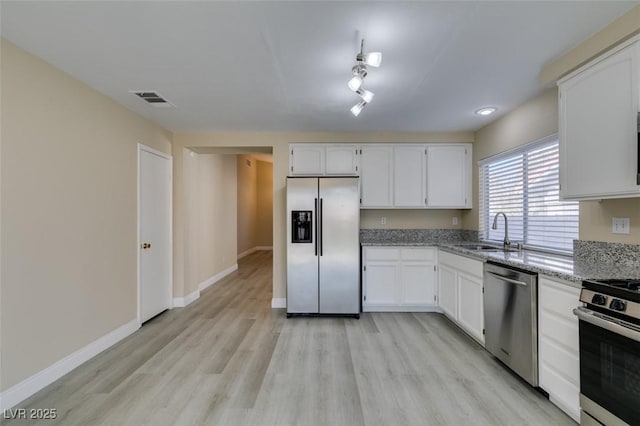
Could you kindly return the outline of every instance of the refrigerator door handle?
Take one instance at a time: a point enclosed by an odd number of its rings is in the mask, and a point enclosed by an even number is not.
[[[315,250],[315,256],[318,256],[318,198],[315,198],[314,217],[315,217],[316,227],[316,231]]]
[[[323,200],[324,199],[320,198],[320,206],[319,221],[319,225],[318,229],[319,237],[320,252],[320,256],[323,256]]]

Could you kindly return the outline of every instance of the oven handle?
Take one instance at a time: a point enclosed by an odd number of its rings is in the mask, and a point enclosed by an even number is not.
[[[638,327],[633,324],[620,320],[609,317],[583,307],[578,307],[573,310],[573,312],[579,319],[600,327],[612,332],[629,338],[637,342],[640,342],[640,327]]]

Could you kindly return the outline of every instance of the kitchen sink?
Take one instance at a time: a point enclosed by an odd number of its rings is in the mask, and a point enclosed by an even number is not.
[[[481,244],[457,244],[456,247],[464,248],[464,249],[476,251],[484,251],[501,250],[501,248],[496,246]]]
[[[514,252],[519,250],[513,248],[505,248],[500,246],[496,246],[484,244],[458,244],[454,246],[457,247],[473,251],[492,252]]]

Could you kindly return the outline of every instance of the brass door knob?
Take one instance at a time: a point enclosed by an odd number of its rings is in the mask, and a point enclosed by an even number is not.
[[[143,243],[142,245],[141,243],[141,248],[146,250],[147,249],[151,248],[151,244],[149,243]]]

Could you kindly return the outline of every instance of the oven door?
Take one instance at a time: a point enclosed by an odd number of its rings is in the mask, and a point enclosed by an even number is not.
[[[636,325],[579,306],[574,312],[579,317],[580,353],[580,377],[581,409],[605,425],[614,425],[623,424],[640,425],[640,327]]]

